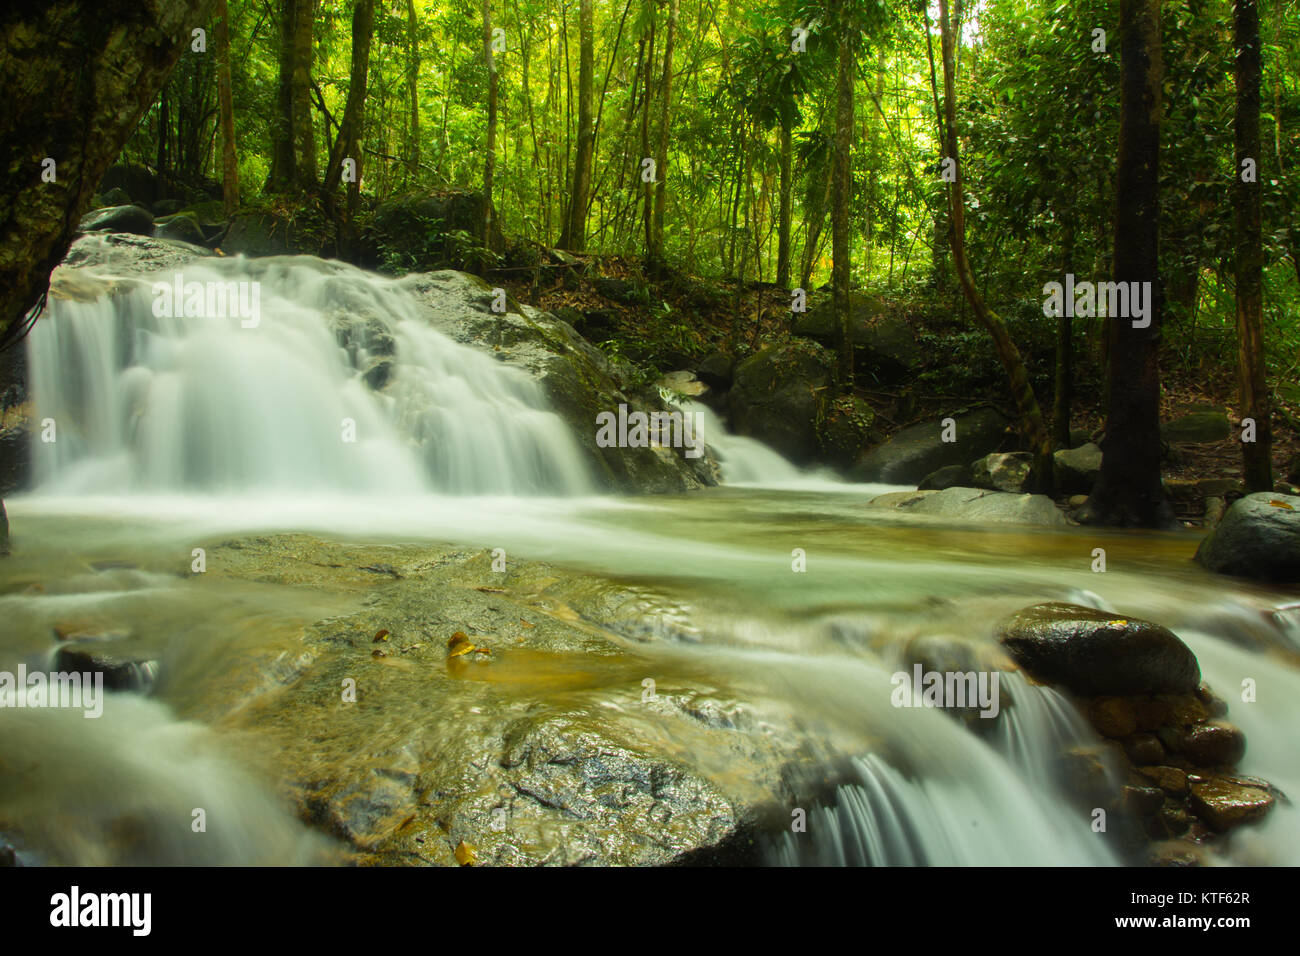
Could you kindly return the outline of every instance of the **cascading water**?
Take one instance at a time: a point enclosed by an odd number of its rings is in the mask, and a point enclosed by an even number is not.
[[[180,272],[183,289],[230,289],[224,315],[202,315],[207,301],[169,294],[176,270],[120,278],[96,271],[106,291],[83,302],[51,295],[49,310],[28,337],[36,421],[53,420],[56,440],[35,442],[36,483],[45,491],[65,494],[152,491],[515,494],[574,494],[592,490],[585,464],[573,436],[532,378],[432,329],[421,318],[420,303],[401,283],[331,261],[298,257],[258,260],[208,259],[187,263]]]

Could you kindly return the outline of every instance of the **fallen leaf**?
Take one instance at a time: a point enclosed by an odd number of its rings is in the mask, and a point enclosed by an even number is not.
[[[461,865],[468,866],[473,866],[476,861],[476,855],[473,847],[461,840],[455,849],[454,854],[455,858]]]
[[[1285,502],[1277,500],[1270,500],[1269,504],[1274,507],[1294,511],[1294,507]]]
[[[496,587],[480,586],[475,588],[476,591],[487,593],[505,593],[506,589]]]
[[[387,629],[382,629],[375,634],[372,643],[383,641],[387,641],[390,633]]]

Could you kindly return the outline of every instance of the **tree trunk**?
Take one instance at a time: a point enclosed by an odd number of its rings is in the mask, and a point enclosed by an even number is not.
[[[778,233],[778,255],[776,283],[782,289],[788,289],[790,279],[792,200],[792,133],[788,122],[783,117],[780,128],[780,155]]]
[[[134,0],[130,3],[78,0],[49,0],[39,5],[9,6],[0,11],[0,86],[5,92],[0,118],[0,270],[0,346],[6,347],[22,337],[34,317],[29,314],[48,286],[49,274],[63,257],[106,169],[112,164],[190,42],[194,25],[207,23],[215,4],[209,0]],[[53,181],[46,181],[46,157],[54,161]]]
[[[365,106],[369,62],[374,20],[374,0],[356,0],[351,29],[351,69],[348,94],[334,146],[331,150],[324,188],[325,195],[329,197],[342,178],[344,160],[352,160],[355,164],[351,180],[346,184],[347,200],[344,234],[347,241],[352,239],[352,225],[358,206],[363,162],[361,143],[364,134]]]
[[[1131,317],[1113,316],[1106,318],[1109,329],[1107,418],[1101,475],[1080,518],[1091,524],[1160,527],[1172,523],[1172,513],[1161,483],[1160,461],[1158,349],[1164,299],[1158,268],[1159,208],[1159,152],[1163,73],[1159,0],[1120,0],[1121,100],[1113,264],[1114,281],[1150,283],[1149,325],[1136,329]]]
[[[216,0],[216,42],[219,108],[222,146],[223,209],[227,217],[233,216],[239,204],[238,168],[235,141],[230,58],[229,21],[227,0]]]
[[[585,229],[592,170],[594,135],[592,104],[594,81],[594,57],[593,0],[581,0],[579,12],[579,63],[578,126],[572,187],[566,224],[559,245],[563,248],[580,253],[585,247]]]
[[[409,134],[406,148],[408,177],[412,179],[418,178],[420,161],[420,123],[418,89],[417,82],[420,64],[418,40],[418,23],[414,0],[407,0],[407,92],[409,104]]]
[[[844,12],[844,0],[833,0],[831,22],[835,24],[838,36],[836,94],[836,114],[832,166],[832,271],[833,309],[839,331],[838,384],[843,391],[853,386],[853,348],[851,332],[850,263],[850,233],[849,208],[852,189],[851,148],[853,129],[853,88],[854,60],[851,35]]]
[[[1051,439],[1021,356],[1000,317],[989,308],[976,287],[965,249],[963,179],[956,132],[955,103],[955,57],[956,35],[961,23],[954,24],[949,20],[947,0],[940,0],[942,56],[944,80],[946,156],[954,165],[954,181],[949,184],[949,218],[954,266],[965,296],[976,317],[989,333],[1008,377],[1011,392],[1020,416],[1022,431],[1034,456],[1034,475],[1038,491],[1049,491],[1053,480]],[[959,3],[957,10],[959,22],[961,8]]]
[[[1262,319],[1262,219],[1258,167],[1262,165],[1260,147],[1260,109],[1262,66],[1259,21],[1256,0],[1235,0],[1234,21],[1236,92],[1235,137],[1236,143],[1235,216],[1236,269],[1236,317],[1239,337],[1238,360],[1241,417],[1255,420],[1255,441],[1242,443],[1245,486],[1248,492],[1272,491],[1270,405],[1266,382]],[[1256,170],[1249,183],[1242,180],[1242,161],[1248,158],[1254,159]]]
[[[290,86],[292,148],[294,165],[293,185],[303,191],[315,188],[318,181],[311,103],[310,98],[315,0],[293,0],[292,47],[292,70]]]
[[[656,179],[652,244],[649,259],[652,272],[660,270],[663,263],[663,244],[664,216],[666,200],[667,155],[670,132],[670,115],[671,87],[674,44],[679,12],[679,0],[670,0],[670,5],[664,56],[659,115],[659,132],[656,153]]]
[[[491,0],[483,0],[482,7],[483,35],[484,52],[488,71],[488,114],[486,151],[484,175],[484,205],[483,244],[486,249],[492,246],[493,191],[493,181],[496,157],[497,98],[498,82],[495,60],[492,48]]]
[[[272,116],[270,126],[272,158],[266,186],[268,191],[285,191],[292,187],[295,167],[292,132],[293,98],[292,85],[294,65],[293,28],[297,0],[280,0],[278,66],[276,109]]]
[[[1055,447],[1070,448],[1070,423],[1073,385],[1072,320],[1068,310],[1062,309],[1057,321],[1057,335],[1055,357],[1055,375],[1053,429],[1053,440]],[[1075,223],[1073,217],[1066,217],[1064,228],[1062,274],[1073,273],[1073,255],[1075,240]]]

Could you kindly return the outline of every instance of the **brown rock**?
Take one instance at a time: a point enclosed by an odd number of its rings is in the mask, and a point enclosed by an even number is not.
[[[1139,730],[1145,732],[1153,732],[1170,721],[1170,708],[1168,704],[1159,700],[1151,698],[1140,698],[1133,701],[1134,712]]]
[[[1089,705],[1089,716],[1093,724],[1101,735],[1113,738],[1124,738],[1134,733],[1138,729],[1133,707],[1127,700],[1117,697],[1095,698]]]
[[[1246,751],[1246,740],[1240,729],[1223,721],[1216,720],[1195,725],[1183,735],[1178,750],[1199,766],[1231,766],[1239,762]]]
[[[1257,820],[1266,814],[1274,802],[1273,796],[1264,790],[1239,784],[1227,778],[1217,776],[1192,786],[1190,804],[1193,811],[1216,831],[1222,832],[1239,825]]]
[[[1184,771],[1175,767],[1165,766],[1145,766],[1138,768],[1138,772],[1155,782],[1164,792],[1176,795],[1186,794],[1188,786],[1188,777]]]
[[[1140,765],[1159,764],[1164,760],[1165,752],[1159,740],[1153,733],[1135,733],[1124,741],[1125,752],[1134,763]]]
[[[1136,815],[1144,817],[1154,814],[1163,807],[1165,798],[1163,791],[1157,788],[1151,787],[1126,786],[1123,790],[1123,802],[1125,808]]]

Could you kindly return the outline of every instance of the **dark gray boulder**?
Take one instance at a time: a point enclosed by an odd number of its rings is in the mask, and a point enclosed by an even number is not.
[[[855,354],[855,370],[862,375],[882,382],[895,383],[903,380],[920,368],[923,356],[915,334],[905,317],[889,310],[881,300],[859,293],[852,293],[850,298],[851,314],[850,334]],[[831,302],[827,301],[794,317],[794,331],[833,350],[840,344],[840,333]]]
[[[153,235],[154,219],[149,210],[133,205],[108,206],[91,212],[82,218],[79,229],[84,233],[99,232],[128,233],[145,236]]]
[[[819,454],[818,423],[823,418],[828,401],[827,393],[832,377],[830,356],[817,345],[796,342],[768,348],[738,363],[729,397],[732,427],[737,433],[759,439],[796,463],[807,463]]]
[[[1211,571],[1278,582],[1300,582],[1300,497],[1278,493],[1260,492],[1243,497],[1231,506],[1216,529],[1203,539],[1194,559]]]
[[[853,480],[901,484],[915,484],[940,468],[951,465],[964,465],[998,449],[1006,436],[1008,420],[993,408],[983,408],[963,414],[946,416],[901,429],[888,441],[869,450],[858,459],[850,473]],[[952,433],[953,441],[943,441],[946,432],[941,421],[945,417],[953,418],[955,425]]]
[[[1088,443],[1079,447],[1055,452],[1053,458],[1056,486],[1059,494],[1089,494],[1099,477],[1102,460],[1102,451],[1096,444]]]
[[[1055,602],[1036,605],[1018,611],[996,627],[996,637],[1018,663],[1035,678],[1064,686],[1084,696],[1177,693],[1194,693],[1200,681],[1200,668],[1194,653],[1171,631],[1158,624],[1084,606]]]

